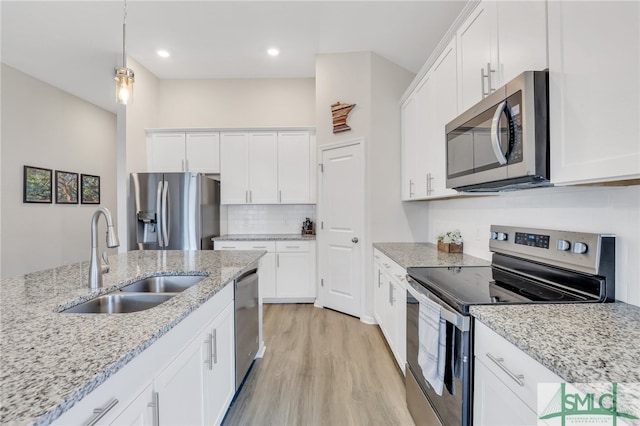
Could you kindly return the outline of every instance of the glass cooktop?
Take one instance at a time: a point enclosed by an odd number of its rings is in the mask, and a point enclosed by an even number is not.
[[[599,290],[593,294],[588,291],[583,291],[585,287],[584,279],[590,280],[586,287],[592,290],[600,284],[596,279],[582,276],[568,276],[556,277],[549,273],[537,278],[518,274],[495,267],[430,267],[408,268],[408,273],[415,282],[414,288],[423,287],[459,311],[467,313],[470,305],[504,303],[560,303],[591,302],[598,301]],[[555,281],[550,281],[546,278],[563,278]]]

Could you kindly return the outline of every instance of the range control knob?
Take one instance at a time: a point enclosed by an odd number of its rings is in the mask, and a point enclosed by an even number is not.
[[[573,245],[573,252],[577,254],[583,254],[587,252],[588,248],[587,244],[580,242],[575,242]]]
[[[499,232],[497,234],[497,239],[500,241],[506,241],[508,239],[508,235],[507,233]]]
[[[557,243],[557,250],[563,251],[567,251],[569,250],[571,246],[570,242],[569,242],[565,240],[558,240]]]
[[[490,239],[492,240],[496,240],[497,238],[497,232],[491,231],[490,235]]]

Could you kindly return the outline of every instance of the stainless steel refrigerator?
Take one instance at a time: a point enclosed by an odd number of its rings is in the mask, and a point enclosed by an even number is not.
[[[188,250],[213,249],[212,237],[219,235],[220,225],[220,182],[200,173],[132,173],[131,178],[129,234],[129,248],[143,250],[161,250],[165,249]]]

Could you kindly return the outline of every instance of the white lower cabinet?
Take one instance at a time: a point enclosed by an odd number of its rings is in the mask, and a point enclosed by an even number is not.
[[[296,303],[313,302],[316,297],[316,289],[315,266],[316,262],[315,241],[292,240],[276,241],[245,241],[215,240],[214,245],[214,250],[266,250],[267,254],[260,259],[259,276],[259,283],[260,293],[263,303]]]
[[[229,284],[211,299],[177,325],[61,416],[53,423],[58,425],[79,424],[112,425],[212,425],[221,423],[235,393],[235,358],[233,285]]]
[[[474,373],[473,416],[475,425],[537,425],[537,399],[538,383],[561,383],[565,381],[515,346],[480,322],[476,320],[474,335]]]
[[[153,387],[150,383],[141,394],[137,397],[117,416],[113,422],[110,422],[111,425],[128,426],[141,426],[154,424],[154,416],[158,414],[155,410],[155,395],[153,391]]]
[[[494,425],[514,426],[519,425],[537,425],[537,417],[535,412],[505,386],[490,369],[480,361],[476,360],[474,378],[474,424],[483,426]]]
[[[406,270],[376,249],[374,249],[374,286],[373,290],[374,306],[374,316],[378,323],[399,367],[404,374],[405,370],[406,352]]]
[[[178,356],[154,381],[154,388],[158,396],[158,413],[162,425],[174,425],[179,426],[187,424],[200,425],[220,424],[233,397],[235,389],[235,376],[233,330],[233,304],[229,304]]]

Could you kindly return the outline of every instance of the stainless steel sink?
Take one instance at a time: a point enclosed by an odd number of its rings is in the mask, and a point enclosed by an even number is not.
[[[207,276],[197,275],[179,275],[175,276],[154,276],[137,281],[120,289],[123,292],[135,292],[158,293],[174,293],[181,292],[207,278]]]
[[[142,311],[156,306],[175,296],[175,294],[167,293],[124,293],[118,292],[104,295],[64,310],[62,313],[106,313],[110,314],[119,313],[128,313]]]

